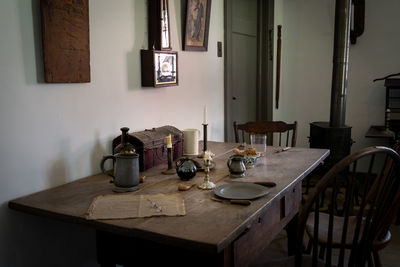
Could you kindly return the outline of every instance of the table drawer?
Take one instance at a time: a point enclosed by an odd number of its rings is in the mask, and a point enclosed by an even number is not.
[[[234,243],[234,258],[235,266],[247,266],[283,229],[296,214],[298,213],[301,200],[301,183],[299,183],[294,187],[286,191],[278,197],[271,203],[271,207],[252,224],[246,233],[240,236]]]

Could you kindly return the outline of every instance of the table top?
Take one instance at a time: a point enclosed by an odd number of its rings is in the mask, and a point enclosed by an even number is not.
[[[182,247],[191,248],[205,252],[218,253],[224,249],[261,215],[265,212],[274,200],[298,183],[322,162],[329,154],[329,150],[324,149],[292,148],[287,151],[279,153],[273,153],[281,148],[268,146],[266,155],[259,160],[255,167],[247,170],[245,178],[230,178],[226,163],[233,150],[238,144],[233,143],[209,142],[207,147],[216,155],[214,159],[216,166],[210,173],[211,181],[218,185],[231,182],[252,182],[267,181],[276,182],[276,186],[270,189],[270,195],[253,200],[250,206],[233,205],[226,202],[216,202],[212,200],[213,192],[199,189],[195,187],[187,191],[178,191],[178,183],[199,184],[204,180],[204,173],[198,173],[192,180],[185,182],[181,181],[177,175],[164,175],[160,173],[166,169],[166,165],[159,165],[140,174],[145,175],[146,179],[133,194],[178,193],[182,194],[185,203],[186,215],[177,217],[157,217],[113,220],[86,220],[85,214],[92,201],[97,195],[114,194],[112,190],[113,184],[109,183],[110,177],[103,174],[99,174],[76,180],[72,182],[10,201],[8,207],[20,211],[87,226],[100,230],[141,238]]]

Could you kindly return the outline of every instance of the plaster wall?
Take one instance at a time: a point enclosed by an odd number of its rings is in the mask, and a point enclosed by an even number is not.
[[[279,109],[273,109],[273,116],[275,120],[293,121],[297,119],[299,128],[297,146],[308,147],[309,123],[317,121],[329,121],[333,57],[334,25],[335,1],[327,0],[277,0],[275,4],[275,30],[278,25],[282,25],[281,93]],[[352,126],[352,138],[356,142],[352,147],[353,152],[365,147],[375,145],[389,145],[384,140],[365,138],[365,134],[371,125],[384,125],[385,105],[385,89],[383,81],[372,83],[373,79],[394,73],[398,73],[400,69],[400,56],[399,52],[400,43],[398,11],[400,7],[400,2],[395,0],[384,0],[380,1],[366,1],[365,12],[365,29],[363,34],[357,39],[357,43],[350,46],[346,115],[346,125]]]
[[[224,114],[223,57],[217,58],[217,41],[223,41],[223,1],[212,1],[208,52],[182,52],[182,0],[170,0],[170,25],[173,51],[178,51],[179,77],[179,86],[153,89],[141,87],[140,72],[140,49],[147,48],[147,0],[120,0],[113,2],[103,0],[89,1],[90,30],[91,83],[75,84],[43,84],[43,67],[41,47],[39,0],[2,0],[0,4],[0,183],[0,266],[97,266],[95,251],[95,232],[90,229],[58,222],[24,214],[8,209],[7,204],[9,200],[52,187],[100,172],[99,164],[103,155],[111,153],[111,140],[120,134],[120,128],[126,126],[135,131],[166,125],[173,125],[180,129],[195,128],[202,130],[203,106],[208,105],[209,140],[223,141]]]

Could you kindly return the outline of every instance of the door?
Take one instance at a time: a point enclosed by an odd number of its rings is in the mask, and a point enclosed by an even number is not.
[[[267,44],[271,44],[268,39],[269,19],[273,22],[272,16],[269,16],[270,6],[269,2],[273,3],[273,1],[253,0],[225,0],[225,7],[225,96],[225,141],[234,141],[233,122],[243,123],[248,121],[263,120],[268,120],[268,113],[272,113],[272,101],[270,106],[267,102],[273,98],[268,96],[268,82],[269,78],[268,69],[269,49],[273,49]],[[270,68],[271,72],[270,76],[272,77],[272,68]]]

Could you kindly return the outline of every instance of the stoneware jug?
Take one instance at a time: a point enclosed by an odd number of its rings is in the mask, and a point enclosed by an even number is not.
[[[177,161],[176,162],[176,170],[179,177],[183,180],[188,180],[192,178],[196,175],[197,171],[197,169],[196,165],[194,161],[186,157],[185,158],[181,158]]]
[[[231,156],[230,156],[227,162],[227,165],[229,169],[230,175],[230,177],[235,178],[240,178],[245,176],[246,166],[245,168],[244,160],[244,156],[242,155],[236,154]]]
[[[139,155],[135,153],[116,153],[118,154],[104,156],[101,162],[100,166],[103,173],[108,175],[112,177],[114,185],[113,191],[118,192],[128,192],[133,191],[138,189],[139,181]],[[113,174],[108,173],[104,167],[105,160],[112,159],[114,164],[114,170]]]

